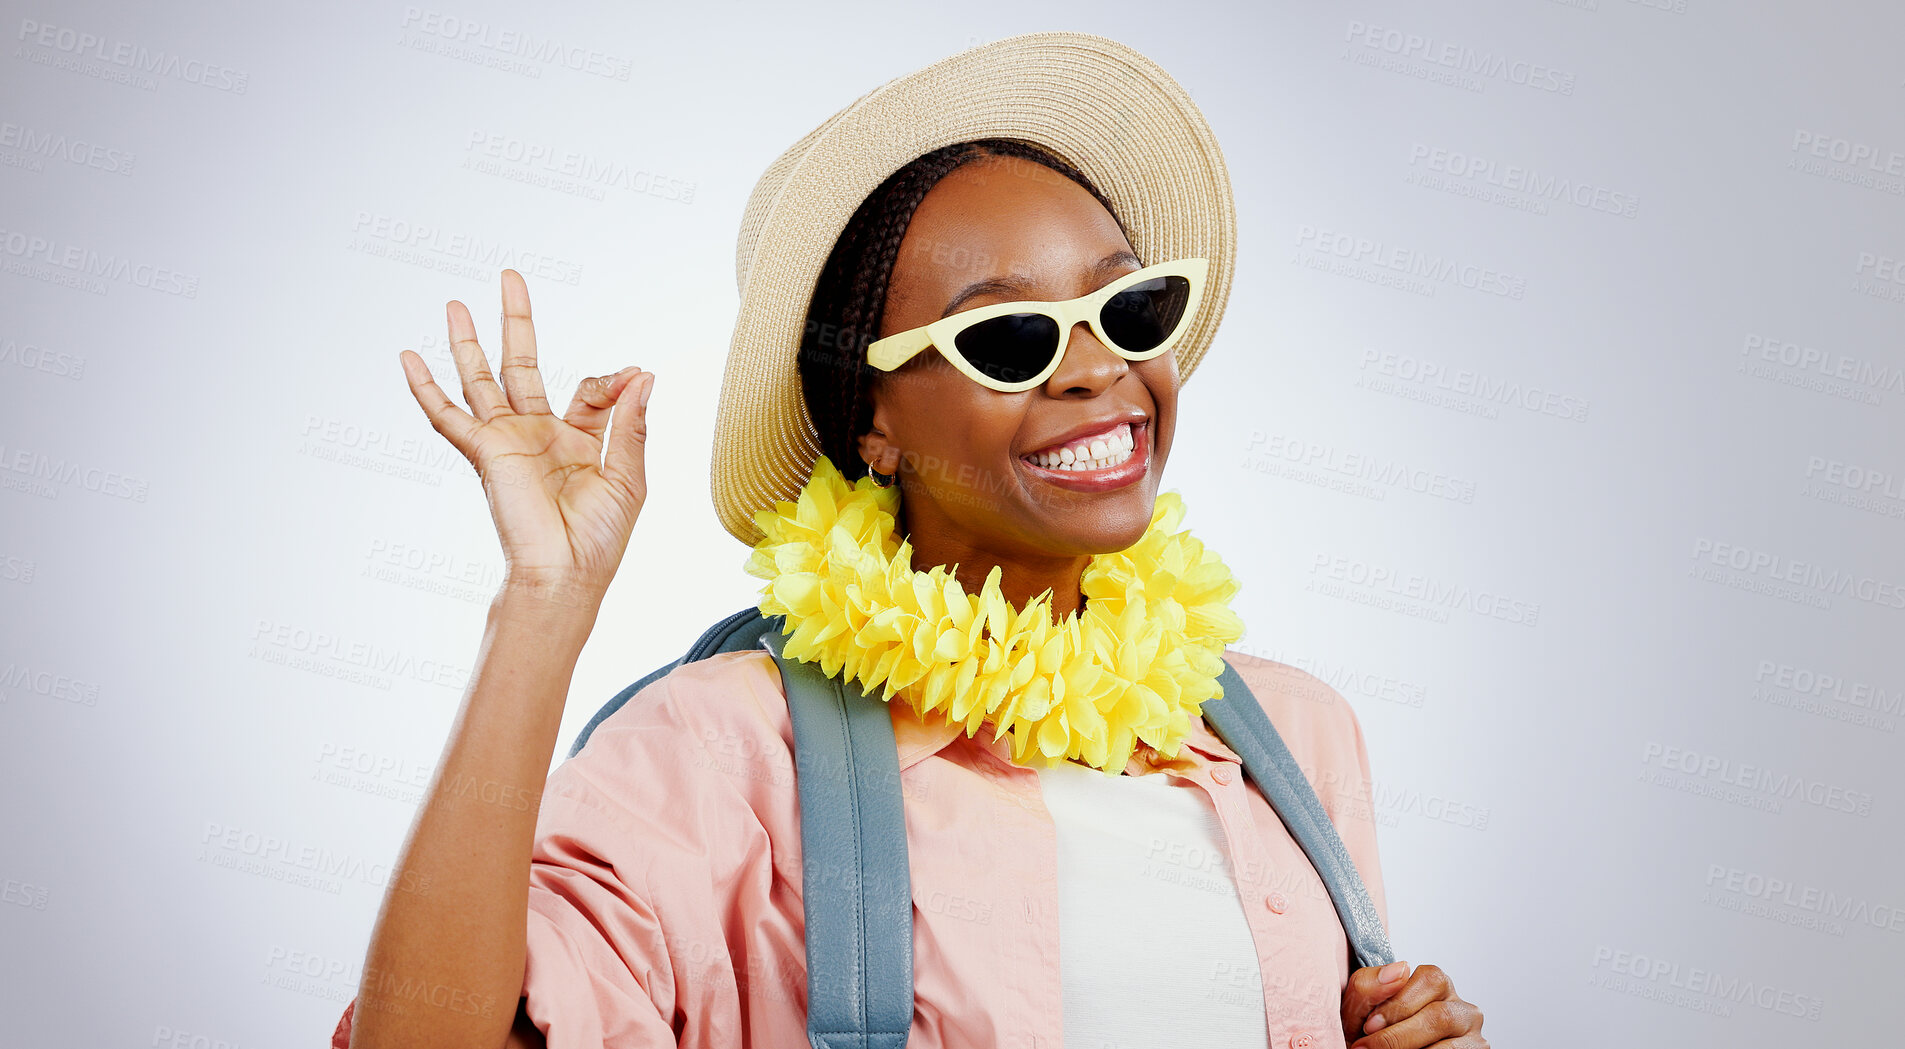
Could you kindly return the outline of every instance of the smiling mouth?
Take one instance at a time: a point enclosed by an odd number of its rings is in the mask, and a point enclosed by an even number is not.
[[[1048,470],[1085,473],[1115,468],[1129,461],[1135,450],[1134,434],[1130,422],[1122,422],[1102,433],[1079,438],[1062,445],[1045,449],[1020,457],[1027,463]]]

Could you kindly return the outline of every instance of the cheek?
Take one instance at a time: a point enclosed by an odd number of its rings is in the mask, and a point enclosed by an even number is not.
[[[1026,395],[1005,395],[981,387],[947,365],[923,368],[899,389],[893,403],[902,410],[896,424],[902,446],[913,451],[932,454],[948,462],[978,462],[1009,456],[1022,421]]]
[[[1174,352],[1143,363],[1137,371],[1140,379],[1150,397],[1155,446],[1161,452],[1167,449],[1174,432],[1179,400],[1179,382]]]
[[[1002,394],[981,389],[977,394],[967,396],[964,406],[971,445],[1003,456],[1009,456],[1025,424],[1029,394]]]

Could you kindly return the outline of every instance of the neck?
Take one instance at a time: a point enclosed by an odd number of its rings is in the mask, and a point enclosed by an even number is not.
[[[988,573],[996,565],[1000,570],[1000,590],[1016,609],[1024,609],[1032,599],[1049,590],[1053,622],[1062,623],[1066,617],[1083,609],[1081,577],[1091,560],[1090,555],[1056,556],[984,549],[970,541],[970,537],[941,520],[915,520],[908,504],[902,501],[897,523],[899,532],[911,545],[911,567],[922,572],[944,564],[969,594],[981,591]]]

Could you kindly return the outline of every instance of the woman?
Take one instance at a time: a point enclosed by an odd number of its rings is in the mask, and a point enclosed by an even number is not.
[[[795,146],[757,187],[741,240],[742,309],[722,398],[713,487],[724,525],[754,549],[747,568],[766,579],[761,609],[787,616],[785,649],[887,701],[898,751],[914,909],[912,1047],[1156,1044],[1482,1048],[1481,1016],[1433,965],[1349,968],[1343,931],[1321,882],[1223,743],[1194,716],[1239,626],[1225,604],[1236,586],[1215,556],[1175,527],[1182,506],[1158,488],[1177,420],[1179,386],[1215,331],[1230,262],[1229,190],[1207,129],[1180,89],[1138,53],[1099,37],[1048,32],[977,47],[868,94]],[[584,381],[561,420],[548,410],[524,281],[505,270],[501,384],[489,373],[465,307],[451,302],[447,316],[467,412],[437,387],[415,353],[401,357],[410,387],[435,428],[478,467],[505,552],[508,578],[493,604],[476,674],[374,930],[359,997],[338,1027],[336,1046],[806,1045],[801,846],[787,703],[773,658],[761,650],[728,652],[675,668],[595,727],[586,747],[543,782],[573,666],[645,500],[646,407],[655,376],[635,367]],[[1373,823],[1344,798],[1369,780],[1361,732],[1342,697],[1284,666],[1230,655],[1319,792],[1380,908]],[[1089,175],[1038,142],[1058,143],[1116,177],[1129,219]],[[1081,120],[1126,154],[1067,134]],[[1199,146],[1152,146],[1165,133]]]

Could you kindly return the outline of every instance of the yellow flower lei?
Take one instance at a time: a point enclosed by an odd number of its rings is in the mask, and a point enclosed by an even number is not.
[[[1049,767],[1073,758],[1113,776],[1123,771],[1138,739],[1172,759],[1204,701],[1221,696],[1222,651],[1243,634],[1242,622],[1227,605],[1239,586],[1227,566],[1187,532],[1174,532],[1185,508],[1176,492],[1159,494],[1148,529],[1128,550],[1094,556],[1081,576],[1086,609],[1053,624],[1048,589],[1018,611],[999,592],[1000,569],[994,565],[978,595],[969,595],[945,565],[921,573],[912,568],[910,543],[895,539],[898,488],[878,488],[867,477],[851,483],[822,455],[797,500],[753,515],[764,535],[745,563],[748,573],[768,580],[759,606],[764,613],[786,615],[784,653],[860,684],[862,696],[883,685],[883,701],[899,693],[918,713],[963,722],[970,738],[989,717],[997,726],[993,740],[1009,732],[1014,761],[1024,765],[1029,752]]]

